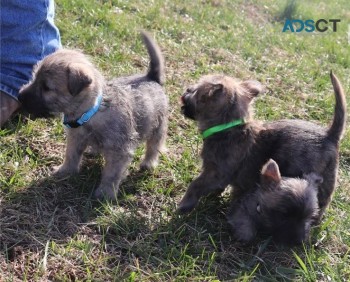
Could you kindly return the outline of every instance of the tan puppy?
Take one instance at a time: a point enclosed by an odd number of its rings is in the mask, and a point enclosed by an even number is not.
[[[147,145],[146,155],[140,167],[149,170],[157,165],[159,152],[164,145],[167,128],[168,101],[162,86],[164,82],[164,61],[158,46],[148,34],[143,32],[142,36],[151,59],[148,73],[144,75],[137,75],[117,78],[106,83],[102,75],[83,53],[71,50],[60,50],[45,58],[34,70],[33,80],[21,89],[19,99],[25,109],[36,117],[49,117],[53,113],[64,113],[64,122],[68,128],[67,133],[67,143],[65,159],[63,163],[56,172],[57,176],[61,177],[78,172],[82,155],[87,146],[96,148],[103,154],[105,161],[101,182],[95,193],[97,197],[115,198],[120,183],[132,158],[134,151],[139,143],[145,140]]]

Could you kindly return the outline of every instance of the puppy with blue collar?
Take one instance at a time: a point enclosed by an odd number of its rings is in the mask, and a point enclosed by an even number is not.
[[[19,100],[22,104],[23,108],[35,118],[40,117],[48,118],[57,113],[64,113],[63,123],[67,128],[67,143],[64,163],[55,171],[55,176],[61,178],[78,172],[83,153],[88,146],[99,149],[105,160],[101,182],[95,193],[95,197],[102,198],[115,199],[121,181],[126,172],[136,148],[142,141],[146,141],[146,155],[141,165],[141,169],[152,169],[157,165],[159,153],[164,147],[167,129],[168,117],[168,99],[164,91],[163,85],[165,80],[164,71],[164,60],[159,47],[148,33],[142,31],[142,37],[150,57],[149,69],[147,73],[116,78],[110,81],[106,82],[100,72],[83,53],[74,50],[62,49],[48,56],[35,67],[33,73],[33,80],[23,87],[20,91]]]

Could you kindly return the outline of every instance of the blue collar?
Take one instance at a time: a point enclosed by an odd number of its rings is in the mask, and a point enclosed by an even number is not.
[[[64,117],[63,124],[68,128],[76,128],[82,125],[90,120],[93,115],[97,112],[101,104],[103,96],[101,94],[96,98],[95,103],[87,112],[83,113],[81,117],[78,119],[74,121],[67,121],[67,119],[65,115]]]

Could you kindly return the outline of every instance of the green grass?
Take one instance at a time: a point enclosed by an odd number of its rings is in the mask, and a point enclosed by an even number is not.
[[[152,173],[138,172],[138,166],[144,148],[138,150],[130,169],[130,175],[122,185],[122,191],[117,204],[96,202],[91,195],[99,182],[102,158],[85,157],[81,174],[67,180],[57,181],[50,177],[52,167],[62,163],[65,139],[63,127],[59,120],[44,120],[28,121],[23,118],[14,118],[0,134],[0,281],[262,281],[350,281],[350,131],[346,132],[340,148],[340,163],[338,187],[321,226],[312,229],[312,243],[291,249],[275,245],[267,239],[260,239],[246,247],[232,239],[224,214],[230,201],[227,195],[214,199],[205,199],[191,215],[181,216],[175,213],[176,205],[191,181],[199,172],[201,142],[194,123],[183,118],[180,112],[179,97],[185,88],[206,73],[224,73],[243,79],[257,79],[267,86],[267,93],[258,98],[255,104],[255,114],[258,119],[301,118],[327,125],[332,118],[334,99],[328,71],[333,70],[342,82],[346,93],[350,92],[350,51],[347,34],[350,17],[347,0],[338,0],[337,4],[317,1],[297,1],[295,6],[289,13],[299,19],[341,18],[338,32],[319,34],[282,34],[283,22],[281,15],[286,14],[287,2],[266,0],[237,1],[221,0],[186,1],[181,0],[127,1],[57,0],[56,22],[61,32],[63,45],[70,48],[80,49],[89,54],[107,77],[144,72],[148,64],[148,57],[139,35],[139,29],[152,31],[166,58],[166,90],[171,102],[169,136],[167,142],[169,150],[161,159],[159,167]]]

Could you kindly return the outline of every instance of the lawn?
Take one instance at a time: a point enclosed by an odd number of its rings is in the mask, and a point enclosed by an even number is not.
[[[99,182],[103,159],[86,154],[80,175],[58,181],[50,176],[53,168],[62,162],[65,148],[65,133],[60,119],[31,121],[21,116],[14,118],[0,133],[0,281],[291,281],[350,281],[350,130],[346,131],[340,147],[340,165],[337,189],[321,225],[313,229],[310,242],[302,246],[291,248],[276,245],[268,238],[259,238],[251,244],[243,245],[232,238],[225,216],[229,203],[228,192],[217,198],[204,199],[196,210],[188,215],[176,214],[176,206],[191,181],[200,171],[201,161],[199,155],[202,143],[195,124],[181,115],[179,98],[185,88],[204,74],[223,73],[242,79],[257,79],[266,86],[267,92],[256,99],[255,117],[262,120],[274,120],[282,118],[299,118],[327,125],[331,122],[335,101],[328,72],[332,69],[343,84],[346,93],[350,92],[350,15],[348,0],[328,1],[242,0],[237,1],[221,0],[156,0],[148,1],[56,0],[56,23],[60,30],[64,47],[79,49],[88,54],[108,78],[147,71],[148,57],[138,31],[144,28],[152,33],[161,47],[166,60],[166,91],[170,101],[170,122],[167,142],[168,152],[161,156],[160,164],[153,173],[139,172],[138,167],[144,148],[138,150],[131,165],[130,174],[123,183],[117,203],[94,201],[93,192]],[[300,19],[341,19],[336,32],[282,33],[285,16]]]

